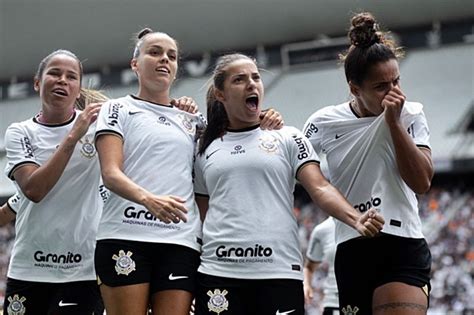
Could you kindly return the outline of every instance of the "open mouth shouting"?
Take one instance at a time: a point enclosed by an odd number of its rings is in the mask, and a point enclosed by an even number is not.
[[[250,94],[246,99],[246,105],[249,110],[254,111],[258,111],[259,100],[259,96],[256,94]]]

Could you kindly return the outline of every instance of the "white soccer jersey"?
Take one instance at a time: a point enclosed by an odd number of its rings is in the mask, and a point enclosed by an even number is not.
[[[333,218],[329,217],[314,228],[311,234],[306,255],[308,259],[314,262],[327,262],[329,267],[328,273],[323,286],[324,297],[323,302],[323,307],[331,307],[335,308],[339,306],[337,285],[335,275],[334,264],[336,248],[335,239],[335,223]]]
[[[348,102],[339,105],[323,108],[312,115],[305,124],[304,132],[317,152],[326,154],[331,181],[343,194],[354,207],[363,212],[372,207],[378,208],[386,221],[383,232],[404,237],[415,238],[423,238],[415,193],[408,187],[401,177],[397,165],[393,142],[383,114],[376,117],[357,117],[351,108]],[[413,139],[416,145],[420,147],[429,147],[429,129],[420,103],[405,102],[401,115],[401,122]],[[355,230],[340,222],[336,222],[336,243],[360,236]]]
[[[203,225],[203,245],[199,272],[216,276],[245,279],[271,279],[282,278],[302,280],[302,255],[299,243],[297,224],[293,211],[293,194],[297,172],[304,164],[317,161],[317,157],[309,142],[300,131],[291,127],[285,127],[281,130],[270,131],[262,130],[258,126],[238,131],[228,132],[221,138],[214,140],[202,155],[197,155],[195,167],[195,193],[209,196],[209,208]]]
[[[8,199],[7,203],[10,209],[16,214],[18,211],[20,207],[20,203],[21,199],[20,198],[20,194],[17,192]]]
[[[170,106],[160,105],[141,100],[131,95],[121,98],[109,101],[102,106],[98,119],[96,137],[105,134],[115,134],[123,139],[123,172],[134,182],[145,189],[156,195],[175,195],[186,200],[185,205],[188,209],[187,222],[165,224],[157,219],[143,206],[123,198],[112,192],[104,206],[103,214],[99,226],[98,239],[119,239],[148,242],[177,244],[200,250],[199,242],[201,226],[198,210],[194,200],[192,176],[193,157],[195,145],[196,129],[201,126],[202,122],[199,115],[187,113]]]
[[[95,239],[102,203],[97,196],[100,172],[97,154],[93,144],[94,128],[92,126],[84,137],[77,143],[74,151],[63,173],[55,185],[42,201],[35,203],[26,198],[18,187],[19,201],[16,205],[10,203],[17,212],[16,219],[16,235],[8,273],[8,277],[19,280],[58,283],[89,280],[95,280],[94,260]],[[18,123],[14,123],[7,129],[5,139],[8,162],[5,171],[12,180],[12,173],[24,164],[35,164],[41,166],[48,160],[72,128],[79,112],[77,110],[74,118],[61,125],[49,126],[38,123],[34,118]]]

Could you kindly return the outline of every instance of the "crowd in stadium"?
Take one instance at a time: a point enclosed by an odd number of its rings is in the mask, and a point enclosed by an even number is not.
[[[419,198],[420,216],[424,222],[433,222],[440,229],[430,242],[430,249],[433,257],[432,268],[432,277],[431,281],[432,289],[428,314],[436,315],[459,314],[474,314],[474,284],[473,280],[474,272],[474,243],[473,239],[474,223],[474,194],[470,190],[435,187]],[[325,216],[321,211],[316,210],[312,203],[303,203],[294,208],[299,218],[301,242],[304,250],[313,227],[324,220]],[[327,265],[315,273],[313,284],[315,291],[314,303],[308,306],[307,312],[312,315],[321,314],[319,306],[322,300],[322,288],[327,270]],[[459,208],[454,209],[454,216],[448,220],[445,219],[446,210],[451,207],[453,200],[460,198],[464,201]]]

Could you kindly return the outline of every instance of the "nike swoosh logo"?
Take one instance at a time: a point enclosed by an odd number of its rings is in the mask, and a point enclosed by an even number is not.
[[[58,305],[60,306],[58,307],[73,306],[78,305],[78,303],[65,303],[61,300]]]
[[[138,113],[141,113],[141,111],[137,111],[133,112],[134,111],[129,111],[129,115],[134,115]]]
[[[338,139],[344,135],[345,134],[338,134],[340,135],[336,134],[335,137],[335,139]]]
[[[212,152],[207,155],[206,156],[206,160],[210,158],[213,154],[220,150],[221,149],[216,149],[216,150]]]
[[[171,273],[168,278],[168,279],[172,281],[176,280],[190,278],[187,276],[175,276]]]
[[[282,315],[289,314],[295,312],[295,309],[292,310],[283,312],[281,312],[278,310],[277,309],[276,315]]]

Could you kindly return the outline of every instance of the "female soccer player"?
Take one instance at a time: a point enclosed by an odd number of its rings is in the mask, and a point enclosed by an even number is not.
[[[429,280],[431,257],[427,244],[423,237],[417,203],[416,194],[425,193],[430,187],[433,171],[429,141],[429,129],[420,103],[406,101],[400,85],[400,74],[398,62],[401,51],[379,28],[375,18],[369,13],[361,13],[354,16],[349,34],[351,45],[347,53],[343,57],[346,77],[352,97],[351,101],[321,109],[311,116],[305,124],[305,133],[318,153],[326,152],[331,181],[361,213],[372,207],[378,208],[387,222],[380,236],[372,239],[362,238],[350,228],[337,222],[336,227],[337,249],[335,267],[339,293],[340,308],[344,314],[354,313],[363,314],[425,314],[428,306]]]
[[[177,74],[179,49],[176,41],[167,34],[146,29],[139,33],[130,66],[138,77],[139,89],[137,94],[109,101],[102,109],[99,116],[96,138],[104,183],[111,191],[110,198],[105,205],[99,228],[95,262],[102,294],[108,315],[127,314],[144,314],[150,302],[153,314],[182,315],[189,313],[195,285],[195,276],[199,260],[201,237],[201,223],[194,199],[192,172],[196,137],[198,130],[204,127],[205,122],[199,114],[187,113],[174,107],[170,95],[170,88]]]
[[[100,214],[99,183],[100,175],[99,164],[93,143],[94,131],[90,126],[96,119],[101,103],[88,104],[81,112],[74,108],[75,101],[81,97],[82,64],[74,54],[66,50],[56,50],[41,61],[34,82],[34,87],[41,97],[41,110],[34,118],[8,126],[5,138],[7,157],[6,175],[17,185],[20,200],[16,209],[16,235],[9,267],[4,307],[4,314],[88,314],[100,312],[103,307],[96,281],[93,260],[96,233]],[[11,212],[7,219],[13,219],[15,215]]]
[[[293,192],[296,179],[300,181],[312,198],[321,208],[349,225],[362,235],[369,236],[375,235],[382,228],[383,220],[373,209],[361,216],[326,180],[320,172],[317,156],[301,132],[291,126],[275,131],[262,130],[259,126],[260,107],[263,102],[264,90],[257,66],[251,58],[240,54],[221,56],[216,65],[213,77],[213,84],[208,91],[208,126],[201,139],[195,166],[195,189],[200,210],[204,219],[202,256],[199,271],[199,284],[196,299],[196,315],[221,313],[230,314],[304,314],[302,259],[297,232],[297,224],[293,212]]]

